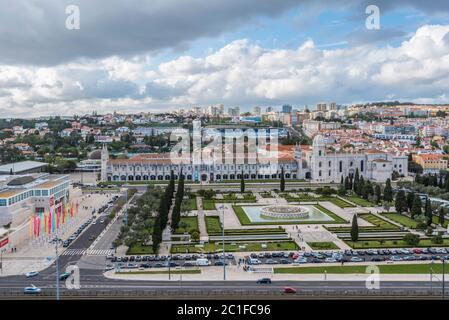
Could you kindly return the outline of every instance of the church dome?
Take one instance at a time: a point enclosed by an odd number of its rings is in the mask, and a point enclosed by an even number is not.
[[[100,160],[101,158],[101,149],[97,149],[93,151],[89,154],[88,158],[91,160]]]
[[[325,145],[324,137],[321,135],[319,134],[315,136],[313,140],[313,147],[324,147]]]

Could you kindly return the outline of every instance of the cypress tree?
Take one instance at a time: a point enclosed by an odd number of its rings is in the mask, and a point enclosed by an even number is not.
[[[407,210],[407,203],[404,191],[403,190],[399,190],[397,194],[396,193],[395,206],[396,212],[399,213],[406,212]]]
[[[359,171],[357,167],[355,174],[353,184],[353,189],[356,194],[358,189],[359,185],[359,179],[360,181]]]
[[[426,199],[425,208],[425,215],[427,219],[427,226],[431,226],[432,222],[433,214],[432,215],[432,210],[431,206],[430,201],[429,199]]]
[[[419,196],[415,196],[413,202],[411,212],[411,217],[413,218],[422,214],[422,204],[421,200]]]
[[[285,169],[281,168],[281,172],[280,187],[281,192],[284,192],[285,190],[285,183],[284,170]]]
[[[351,190],[350,183],[350,181],[348,177],[346,176],[344,183],[346,191],[347,190]]]
[[[409,192],[407,195],[407,203],[408,211],[411,211],[413,204],[413,202],[415,194],[413,192]]]
[[[376,184],[375,189],[376,203],[379,203],[381,200],[382,199],[381,188],[379,184]]]
[[[391,180],[388,178],[386,181],[386,185],[384,191],[384,201],[389,202],[391,202],[393,199],[393,194],[391,184]]]
[[[356,214],[354,215],[353,216],[351,228],[350,234],[351,236],[351,241],[354,242],[358,241],[359,235],[359,231],[357,219],[357,215]]]
[[[444,227],[445,217],[445,212],[443,207],[440,207],[439,210],[439,224],[443,227]]]
[[[245,192],[245,184],[243,171],[242,169],[241,177],[240,186],[240,190],[242,194]]]

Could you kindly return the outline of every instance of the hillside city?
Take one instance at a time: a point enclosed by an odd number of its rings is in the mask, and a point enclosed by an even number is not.
[[[134,271],[136,280],[145,269],[154,279],[163,279],[166,273],[188,279],[245,279],[265,274],[285,279],[308,270],[305,266],[300,269],[294,265],[328,264],[320,272],[334,268],[360,268],[375,262],[400,262],[390,274],[400,273],[404,263],[418,274],[428,273],[428,265],[416,262],[447,258],[449,209],[449,144],[448,105],[421,105],[391,102],[344,106],[333,103],[319,103],[313,110],[307,106],[298,110],[287,104],[280,107],[253,107],[248,113],[234,107],[225,110],[223,105],[178,110],[161,114],[96,114],[67,117],[42,117],[34,119],[1,119],[0,207],[2,275],[24,274],[39,275],[38,268],[50,273],[55,257],[59,263],[68,263],[103,272],[110,279],[129,278]],[[221,137],[231,134],[231,140],[213,151],[224,153],[213,159],[206,157],[210,136],[201,136],[201,157],[197,163],[189,153],[172,158],[178,140],[169,137],[183,129],[191,137],[199,124],[201,133],[210,132]],[[263,137],[257,141],[256,150],[277,151],[275,155],[250,157],[248,139],[243,140],[243,156],[237,153],[237,132],[249,136],[253,133]],[[228,154],[234,154],[230,162],[221,161]],[[59,252],[57,256],[51,257],[56,247]],[[62,273],[62,281],[71,273]]]

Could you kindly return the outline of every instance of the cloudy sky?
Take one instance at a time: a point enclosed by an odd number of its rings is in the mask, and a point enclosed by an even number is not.
[[[84,114],[95,110],[101,113],[115,110],[124,112],[157,111],[222,103],[226,106],[239,106],[243,109],[253,106],[279,106],[286,103],[299,107],[323,101],[335,101],[342,104],[393,99],[429,103],[449,103],[449,0],[424,0],[348,0],[344,1],[322,0],[113,0],[102,1],[82,0],[0,0],[0,117]],[[371,4],[378,5],[381,14],[379,31],[365,28],[366,7]],[[77,5],[80,11],[80,30],[66,29],[67,5]]]

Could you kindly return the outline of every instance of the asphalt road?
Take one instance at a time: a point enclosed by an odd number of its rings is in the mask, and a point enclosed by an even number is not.
[[[382,281],[379,290],[367,290],[365,282],[352,281],[275,281],[268,285],[258,284],[254,281],[182,281],[177,280],[167,281],[159,281],[123,280],[105,278],[95,261],[91,267],[84,262],[80,270],[80,289],[67,289],[64,281],[60,281],[60,290],[63,297],[72,297],[76,298],[91,297],[101,294],[102,298],[131,298],[135,297],[160,299],[166,295],[188,298],[201,297],[209,299],[234,298],[248,299],[253,298],[272,298],[279,299],[309,296],[314,298],[321,297],[377,297],[381,296],[400,297],[441,298],[441,282],[422,282],[416,281],[404,282]],[[23,275],[2,277],[0,283],[0,299],[24,298],[23,288],[32,284],[42,289],[42,295],[27,295],[28,298],[48,297],[53,298],[56,291],[56,268],[54,264],[42,271],[35,277],[27,278]],[[87,249],[92,242],[88,238],[98,236],[107,225],[98,222],[88,226],[82,234],[70,245],[67,249]],[[64,255],[59,258],[59,269],[62,273],[68,264],[77,264],[83,256],[80,255]],[[281,295],[282,289],[287,286],[292,287],[298,290],[297,295]]]

